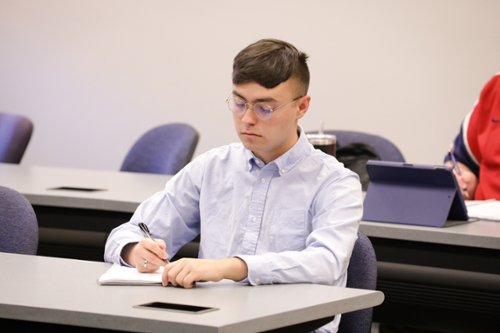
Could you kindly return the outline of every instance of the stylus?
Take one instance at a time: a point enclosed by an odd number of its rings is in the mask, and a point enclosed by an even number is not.
[[[456,160],[454,156],[450,150],[448,153],[449,154],[455,169],[457,173],[460,177],[462,176]],[[464,188],[463,190],[465,195],[469,198],[469,194],[468,193],[467,188]]]
[[[152,240],[155,241],[152,236],[152,235],[149,230],[149,229],[145,223],[141,222],[139,222],[138,225],[139,227],[146,236]],[[161,259],[164,260],[167,264],[169,263],[168,259]]]

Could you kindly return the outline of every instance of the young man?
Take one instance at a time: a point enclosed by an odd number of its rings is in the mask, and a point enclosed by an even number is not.
[[[105,260],[135,267],[142,272],[151,272],[164,265],[163,284],[191,288],[195,281],[244,280],[253,285],[280,283],[316,283],[342,286],[346,285],[346,273],[362,213],[362,201],[361,186],[357,175],[345,168],[333,157],[313,148],[298,123],[308,110],[310,98],[307,94],[309,82],[309,71],[306,62],[307,56],[286,42],[267,39],[249,45],[236,56],[233,66],[233,91],[226,101],[233,115],[236,130],[241,142],[211,150],[197,157],[166,184],[165,190],[154,195],[139,206],[131,221],[113,230],[106,244]],[[183,259],[167,264],[161,259],[173,256],[181,247],[201,233],[199,259]],[[157,242],[144,238],[137,224],[142,221],[148,225]],[[335,331],[341,316],[336,316],[335,321],[322,328],[326,332]]]
[[[500,73],[497,73],[484,87],[476,104],[463,121],[460,131],[454,141],[452,150],[462,175],[460,176],[455,172],[458,182],[462,189],[467,189],[467,195],[463,190],[464,199],[477,200],[495,199],[500,200]],[[453,167],[450,157],[446,155],[445,164]]]

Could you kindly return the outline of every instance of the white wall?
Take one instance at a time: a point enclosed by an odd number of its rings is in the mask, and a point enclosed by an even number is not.
[[[236,141],[231,115],[224,102],[231,89],[232,58],[245,46],[261,38],[279,38],[290,42],[310,55],[312,103],[308,113],[301,123],[306,130],[315,130],[322,119],[328,128],[364,131],[384,136],[398,144],[409,163],[439,164],[458,130],[460,122],[476,100],[481,88],[493,74],[500,70],[500,2],[492,0],[365,1],[273,0],[176,1],[86,0],[0,0],[0,111],[27,115],[35,122],[35,131],[22,163],[26,165],[44,165],[111,170],[118,170],[128,149],[143,132],[159,124],[171,122],[187,122],[197,128],[201,136],[196,155],[213,147]]]

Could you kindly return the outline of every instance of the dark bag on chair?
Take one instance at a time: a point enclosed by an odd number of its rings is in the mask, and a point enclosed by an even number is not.
[[[369,177],[366,168],[366,162],[369,160],[380,160],[380,158],[371,146],[363,143],[358,143],[356,142],[337,147],[336,153],[336,157],[339,162],[343,163],[345,167],[358,174],[362,185],[362,190],[366,192],[369,182]]]

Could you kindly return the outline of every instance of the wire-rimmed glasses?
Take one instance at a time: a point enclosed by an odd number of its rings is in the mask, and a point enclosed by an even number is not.
[[[248,108],[248,107],[252,106],[255,113],[259,118],[264,120],[270,118],[271,113],[280,108],[301,98],[302,97],[298,97],[290,101],[280,105],[272,109],[267,103],[260,102],[253,104],[248,103],[239,98],[234,96],[231,96],[226,99],[226,103],[228,103],[229,110],[233,113],[239,115],[243,114]]]

